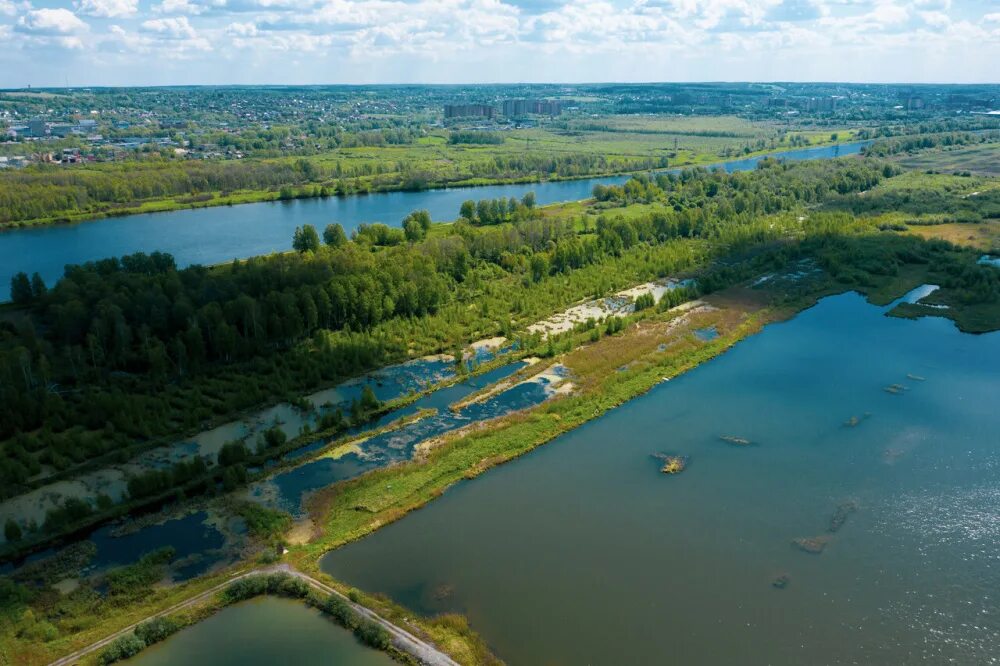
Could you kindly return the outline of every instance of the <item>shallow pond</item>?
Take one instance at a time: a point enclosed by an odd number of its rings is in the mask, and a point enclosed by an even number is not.
[[[380,401],[388,401],[421,391],[437,383],[454,378],[456,369],[453,360],[446,356],[432,356],[387,367],[304,397],[312,409],[306,412],[288,403],[280,403],[167,446],[158,447],[139,454],[127,463],[105,468],[41,486],[32,491],[0,503],[0,524],[12,517],[23,525],[44,523],[47,511],[60,505],[69,497],[84,499],[95,506],[97,493],[107,494],[115,502],[121,502],[126,496],[128,477],[153,469],[160,469],[197,455],[214,460],[223,444],[236,440],[245,440],[252,448],[265,430],[277,425],[290,439],[299,435],[304,426],[314,428],[324,413],[340,408],[344,413],[348,413],[352,401],[360,397],[364,387],[369,386]],[[501,349],[485,347],[478,348],[466,364],[487,362],[513,349],[509,346]],[[399,410],[373,424],[358,428],[358,432],[379,426],[412,410]],[[312,445],[289,453],[286,457],[293,458],[326,443],[319,441]],[[0,533],[0,544],[6,540]]]
[[[387,654],[365,647],[349,632],[300,602],[281,598],[263,597],[228,607],[202,622],[186,628],[162,642],[148,648],[135,657],[120,663],[130,666],[161,666],[183,664],[196,664],[200,666],[244,666],[286,664],[298,666],[327,666],[331,664],[349,664],[353,666],[388,666],[395,663]]]
[[[359,444],[358,449],[338,457],[322,457],[253,485],[250,490],[251,498],[296,514],[301,514],[303,498],[309,493],[337,482],[358,476],[367,471],[410,459],[419,443],[476,422],[494,418],[539,404],[551,395],[550,380],[543,378],[521,382],[496,394],[458,409],[450,409],[451,405],[474,393],[510,376],[523,367],[525,363],[514,363],[493,370],[425,396],[408,407],[388,415],[375,425],[384,425],[399,417],[424,409],[436,409],[437,413],[409,423],[399,428],[377,434]]]
[[[1000,652],[1000,552],[1000,491],[996,482],[1000,464],[1000,335],[966,336],[944,319],[903,320],[890,317],[855,294],[828,298],[789,322],[773,325],[716,359],[517,460],[455,487],[429,506],[323,558],[324,571],[364,590],[383,593],[422,613],[462,612],[504,660],[514,664],[732,663],[747,664],[809,664],[992,663]],[[689,457],[681,475],[660,474],[658,453]]]

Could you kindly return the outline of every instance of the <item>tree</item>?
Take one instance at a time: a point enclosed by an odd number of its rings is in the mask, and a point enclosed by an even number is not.
[[[34,300],[37,301],[43,298],[47,292],[47,288],[43,278],[36,271],[31,278],[31,289]]]
[[[528,191],[522,198],[521,202],[526,208],[531,209],[535,208],[536,202],[536,194],[532,191]]]
[[[14,542],[20,540],[22,536],[22,531],[20,525],[12,518],[8,518],[5,524],[4,531],[5,538],[8,543]]]
[[[29,305],[33,300],[33,295],[31,283],[26,273],[19,271],[11,280],[11,287],[10,292],[12,301],[17,304],[22,305]]]
[[[338,223],[334,223],[326,226],[323,235],[324,242],[331,247],[342,247],[348,240],[344,229],[342,225]]]
[[[541,253],[537,253],[531,256],[530,265],[531,273],[533,282],[537,282],[549,274],[549,263],[545,255]]]
[[[403,229],[407,241],[412,242],[416,242],[422,240],[425,234],[424,230],[416,220],[408,217],[403,222]]]
[[[476,216],[476,203],[472,200],[466,200],[461,204],[460,213],[461,217],[471,222],[475,220]]]
[[[293,237],[293,248],[299,252],[314,251],[318,251],[320,244],[319,236],[314,226],[306,224],[301,227],[296,227]]]

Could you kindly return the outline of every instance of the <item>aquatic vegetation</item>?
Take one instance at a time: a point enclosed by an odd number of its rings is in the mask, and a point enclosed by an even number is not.
[[[663,461],[660,471],[665,474],[677,474],[683,472],[686,468],[688,461],[687,457],[682,456],[670,455],[659,453],[652,456]]]
[[[735,446],[744,447],[752,445],[753,443],[752,441],[745,438],[729,435],[720,435],[719,439],[728,443]]]
[[[884,391],[891,394],[898,395],[908,390],[908,387],[898,383],[894,383],[894,384],[884,387]]]
[[[840,530],[846,522],[848,517],[859,509],[857,502],[851,500],[840,504],[831,518],[828,528],[828,532],[834,533]]]
[[[455,585],[450,583],[442,583],[434,588],[433,593],[433,598],[438,601],[442,601],[453,596],[455,589]]]
[[[855,427],[872,416],[870,412],[865,412],[861,417],[855,416],[857,415],[852,415],[848,420],[844,422],[844,425],[848,427]]]
[[[792,540],[792,544],[801,551],[811,554],[821,554],[829,543],[831,538],[828,534],[814,537],[801,537]]]

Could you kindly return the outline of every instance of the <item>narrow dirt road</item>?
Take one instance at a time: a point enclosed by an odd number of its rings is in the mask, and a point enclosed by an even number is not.
[[[84,657],[102,649],[120,637],[133,631],[138,624],[167,615],[197,604],[224,589],[236,580],[250,576],[274,573],[285,573],[301,579],[313,588],[324,593],[338,596],[351,606],[358,615],[377,623],[389,632],[394,646],[416,657],[420,662],[429,666],[460,666],[457,662],[430,643],[424,641],[380,616],[371,610],[352,601],[338,591],[309,576],[294,569],[286,564],[270,567],[255,569],[236,574],[224,582],[193,597],[152,615],[86,647],[51,663],[50,666],[69,666],[76,663]]]

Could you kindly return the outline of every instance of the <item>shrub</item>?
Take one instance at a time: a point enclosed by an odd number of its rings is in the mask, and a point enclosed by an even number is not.
[[[324,603],[321,609],[324,613],[330,616],[337,622],[344,627],[352,630],[358,626],[359,618],[356,613],[347,602],[337,595],[331,594]]]
[[[354,628],[354,633],[362,642],[371,647],[378,649],[384,650],[389,647],[391,640],[391,636],[389,632],[379,624],[366,619],[360,621],[358,625]]]
[[[133,633],[129,633],[117,639],[101,652],[98,659],[101,664],[109,664],[132,657],[137,654],[146,647],[145,643]]]
[[[134,632],[136,636],[142,640],[147,646],[161,641],[168,637],[180,629],[180,624],[171,618],[163,617],[159,617],[140,624],[136,628]]]

